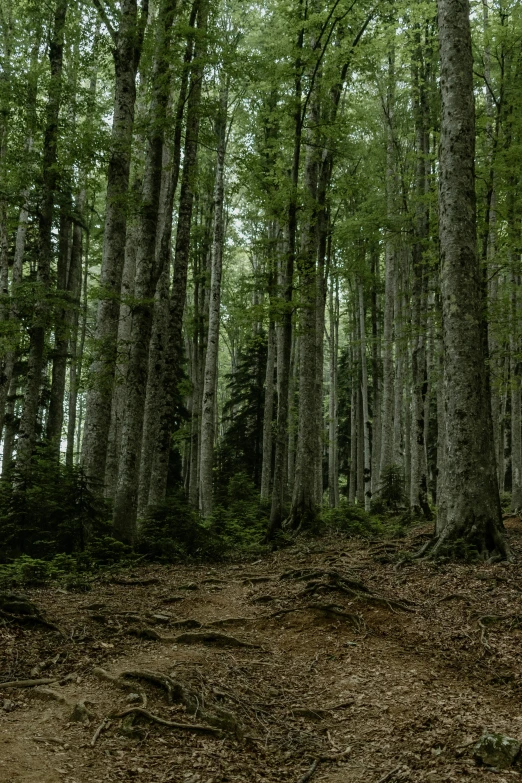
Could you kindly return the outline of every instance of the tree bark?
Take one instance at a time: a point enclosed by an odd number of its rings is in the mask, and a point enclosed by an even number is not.
[[[183,165],[178,214],[173,277],[169,311],[168,353],[165,376],[163,380],[163,404],[159,414],[159,431],[151,474],[151,481],[149,495],[149,506],[158,506],[164,501],[166,493],[171,439],[174,423],[174,411],[182,359],[183,316],[185,306],[190,245],[190,237],[197,165],[197,154],[199,133],[201,92],[206,53],[206,36],[208,12],[208,0],[197,0],[197,28],[200,34],[196,42],[187,105],[187,114]]]
[[[37,422],[43,373],[45,362],[46,338],[49,316],[49,298],[51,282],[51,266],[53,254],[52,239],[52,226],[54,214],[55,196],[58,186],[58,171],[57,167],[59,131],[59,116],[62,94],[63,53],[67,7],[67,0],[57,0],[55,8],[52,33],[49,45],[50,78],[47,98],[42,175],[42,194],[38,217],[38,259],[37,270],[38,298],[35,305],[32,323],[29,329],[29,349],[26,378],[26,385],[17,446],[17,468],[21,474],[28,471],[37,436]]]
[[[216,123],[217,153],[214,193],[213,216],[213,232],[211,254],[211,272],[207,343],[203,381],[201,420],[200,472],[199,481],[200,490],[199,494],[200,510],[203,517],[209,517],[213,509],[213,481],[216,397],[220,325],[222,261],[224,236],[224,195],[225,161],[227,137],[228,84],[221,89],[219,113]]]
[[[393,331],[396,276],[394,240],[389,226],[385,246],[385,273],[383,343],[383,369],[381,431],[381,451],[379,471],[378,486],[380,485],[380,477],[384,470],[389,467],[395,462],[394,441],[394,374]],[[386,185],[387,219],[391,221],[394,211],[395,174],[395,156],[392,133],[394,112],[394,58],[392,53],[389,58],[388,87],[386,109],[387,120],[386,127]]]
[[[139,20],[136,0],[120,0],[120,23],[113,49],[115,73],[114,106],[111,147],[107,176],[106,204],[98,310],[95,331],[95,344],[94,357],[90,370],[82,448],[82,465],[87,475],[100,492],[104,483],[115,371],[117,360],[117,344],[121,287],[125,253],[131,149],[136,97],[136,76],[140,58],[143,32],[148,6],[145,0]]]
[[[369,416],[368,387],[367,355],[365,317],[364,291],[362,283],[358,282],[359,329],[361,360],[361,392],[363,453],[364,506],[366,511],[370,511],[371,497],[371,466],[370,433],[371,425]]]
[[[440,173],[439,188],[441,275],[445,377],[445,411],[447,444],[444,465],[444,496],[440,511],[440,534],[433,551],[458,538],[463,539],[481,554],[507,556],[508,550],[503,531],[496,472],[483,323],[485,305],[477,253],[476,215],[474,171],[475,137],[473,82],[473,61],[468,0],[438,0],[439,42],[440,46],[442,114],[439,160]]]
[[[162,175],[162,157],[170,83],[170,60],[172,29],[177,8],[177,0],[162,0],[158,11],[156,44],[151,82],[152,95],[149,113],[150,121],[144,170],[136,261],[136,271],[134,301],[132,310],[129,362],[126,379],[126,394],[117,485],[114,500],[113,522],[115,537],[133,545],[136,535],[137,500],[140,458],[148,367],[148,355],[153,319],[153,300],[156,286],[162,271],[156,251],[156,243]]]
[[[197,9],[197,2],[193,2],[189,22],[189,33],[185,51],[175,114],[175,121],[172,146],[164,145],[164,162],[165,176],[162,188],[158,235],[156,242],[156,252],[159,256],[158,264],[163,270],[156,292],[156,297],[152,335],[149,352],[149,366],[143,432],[139,487],[138,510],[139,516],[143,516],[148,506],[154,458],[160,430],[160,418],[158,414],[164,403],[164,388],[163,383],[167,371],[166,364],[168,360],[169,314],[172,222],[173,207],[180,173],[182,134],[191,63],[193,55],[194,43],[192,32],[195,24]]]

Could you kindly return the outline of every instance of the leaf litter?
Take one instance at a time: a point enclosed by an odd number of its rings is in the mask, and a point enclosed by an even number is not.
[[[131,578],[94,582],[89,596],[48,587],[25,591],[49,625],[5,618],[0,630],[0,783],[105,783],[109,781],[141,781],[153,783],[305,783],[354,783],[474,781],[514,781],[522,777],[517,767],[496,772],[473,761],[473,745],[486,731],[522,739],[520,644],[522,640],[522,524],[515,518],[506,521],[515,560],[508,564],[473,564],[407,560],[404,555],[424,531],[418,528],[405,539],[386,543],[333,536],[312,542],[305,540],[257,561],[218,565],[135,567]],[[71,705],[84,705],[74,720]]]

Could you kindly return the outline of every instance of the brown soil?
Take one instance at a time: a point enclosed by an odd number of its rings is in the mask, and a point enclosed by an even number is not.
[[[213,566],[140,567],[117,583],[107,577],[96,581],[88,594],[49,588],[27,591],[47,619],[62,627],[64,636],[38,623],[20,625],[7,621],[0,629],[0,681],[43,678],[58,681],[43,688],[0,688],[0,783],[94,783],[125,781],[192,783],[301,781],[314,768],[312,783],[400,781],[509,781],[521,778],[519,771],[492,772],[472,761],[472,744],[486,729],[522,739],[520,643],[522,635],[522,526],[519,519],[506,520],[515,557],[514,564],[473,565],[402,561],[400,552],[418,547],[427,529],[416,529],[406,541],[366,541],[333,537],[297,545],[254,562]],[[93,674],[97,666],[114,675],[141,668],[170,676],[197,697],[196,712],[149,681],[129,680],[128,691]],[[135,694],[146,694],[148,712],[172,722],[206,725],[214,718],[213,735],[151,723],[142,713],[123,718],[116,715],[143,702]],[[83,701],[90,716],[83,722],[72,719],[73,706]],[[94,743],[94,733],[108,717]]]

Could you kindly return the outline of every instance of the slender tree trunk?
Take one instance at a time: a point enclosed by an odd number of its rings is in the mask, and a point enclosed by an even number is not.
[[[214,192],[213,219],[213,232],[211,254],[211,275],[207,346],[204,369],[201,420],[200,483],[199,497],[201,514],[206,517],[212,513],[213,505],[213,479],[216,399],[219,343],[219,332],[221,312],[221,286],[224,233],[224,191],[225,161],[227,134],[228,85],[221,90],[219,115],[216,124],[217,148],[217,157]]]
[[[37,436],[37,421],[43,372],[45,363],[46,335],[49,317],[49,297],[51,282],[51,265],[53,253],[52,242],[52,226],[54,214],[55,195],[58,185],[57,155],[59,134],[58,124],[62,93],[63,54],[67,5],[67,0],[56,0],[52,34],[49,46],[50,75],[45,124],[42,181],[42,196],[38,219],[38,254],[37,281],[39,285],[39,298],[35,306],[32,323],[29,330],[29,349],[26,378],[26,386],[17,447],[17,467],[21,473],[28,471]]]
[[[364,421],[363,400],[361,376],[359,364],[357,395],[357,466],[356,497],[358,506],[365,506],[365,484],[364,461]]]
[[[329,302],[330,344],[329,379],[330,383],[329,408],[329,433],[328,470],[329,504],[331,508],[336,508],[339,504],[339,477],[338,454],[338,356],[339,334],[339,295],[337,271],[330,268]]]
[[[392,463],[404,469],[403,436],[403,380],[405,359],[404,338],[404,315],[402,291],[403,264],[404,249],[400,248],[397,253],[394,265],[394,306],[395,358],[393,414],[393,458]]]
[[[183,122],[194,43],[192,32],[188,36],[185,52],[175,113],[175,122],[172,149],[164,145],[164,169],[165,173],[160,202],[159,229],[156,244],[159,267],[163,269],[157,289],[151,342],[149,352],[149,366],[143,430],[143,443],[141,457],[138,508],[138,516],[143,516],[148,506],[151,480],[155,450],[160,430],[160,418],[158,414],[163,404],[163,381],[165,377],[168,355],[169,316],[172,216],[180,169]],[[189,29],[193,31],[197,10],[197,1],[192,6],[189,22]]]
[[[59,459],[62,434],[64,413],[63,408],[67,366],[67,356],[69,340],[70,309],[66,309],[68,296],[67,285],[67,278],[71,255],[72,241],[72,223],[70,215],[72,210],[72,200],[70,194],[62,195],[58,248],[56,296],[63,301],[63,306],[57,309],[54,328],[54,343],[52,367],[52,376],[46,432],[46,440]]]
[[[415,113],[416,127],[416,194],[413,257],[412,323],[413,327],[411,360],[412,367],[411,454],[410,493],[410,506],[415,514],[422,513],[427,520],[432,518],[428,500],[427,461],[426,441],[425,437],[427,408],[428,382],[426,343],[427,327],[427,275],[425,259],[425,247],[429,234],[429,209],[427,201],[428,188],[429,120],[429,109],[425,88],[426,79],[420,33],[417,32],[417,48],[414,64]]]
[[[383,338],[383,373],[381,431],[381,453],[378,485],[380,485],[380,474],[395,462],[394,439],[394,365],[393,342],[394,304],[397,300],[395,294],[396,277],[394,240],[389,230],[385,245],[385,270],[384,311]],[[386,173],[387,216],[389,221],[393,217],[394,211],[395,176],[395,156],[392,133],[394,112],[394,58],[392,53],[389,58],[388,90],[386,112],[387,116]]]
[[[289,400],[291,365],[292,333],[292,315],[293,283],[296,248],[297,222],[297,189],[299,180],[302,128],[302,66],[301,59],[304,37],[304,30],[301,26],[297,39],[297,55],[295,63],[294,96],[295,103],[293,121],[294,133],[292,166],[287,221],[287,249],[281,283],[283,311],[281,321],[280,343],[277,358],[278,401],[275,446],[274,471],[271,511],[267,535],[269,539],[274,537],[277,530],[281,528],[283,522],[285,494],[285,463],[287,459],[289,415]],[[289,481],[291,475],[288,470]]]
[[[275,359],[276,352],[275,327],[273,320],[270,319],[267,342],[267,360],[266,365],[265,388],[264,414],[263,423],[263,433],[261,485],[260,497],[262,502],[267,503],[270,497],[271,472],[272,464],[272,442],[273,424],[274,394],[275,390],[274,381]]]
[[[301,247],[298,259],[299,283],[299,411],[295,478],[290,515],[291,526],[296,529],[312,524],[317,512],[317,487],[316,478],[318,441],[317,378],[318,351],[317,346],[318,292],[319,278],[317,268],[318,242],[318,209],[317,196],[319,168],[318,151],[318,131],[319,115],[318,94],[312,94],[311,104],[304,181],[307,197],[307,208],[301,228]]]
[[[74,438],[77,414],[78,383],[80,379],[78,371],[78,339],[80,308],[82,287],[82,226],[76,221],[73,228],[71,255],[71,260],[68,277],[67,288],[70,293],[71,311],[70,359],[68,405],[66,465],[71,468],[74,463]],[[76,201],[76,209],[79,214],[83,215],[86,198],[86,191],[82,188]]]
[[[113,51],[115,75],[114,107],[111,148],[107,177],[106,207],[100,281],[100,296],[96,321],[94,358],[90,370],[82,448],[82,463],[88,477],[100,488],[104,481],[111,413],[114,378],[117,360],[117,344],[121,286],[125,254],[128,196],[132,138],[136,97],[136,77],[141,51],[141,33],[136,0],[121,0],[119,17],[120,23]],[[146,14],[145,5],[142,14]]]
[[[358,286],[359,325],[361,360],[361,400],[363,423],[363,429],[362,433],[363,445],[363,460],[364,500],[365,510],[369,512],[371,501],[371,463],[370,440],[370,431],[371,425],[369,415],[368,390],[367,355],[366,338],[365,315],[364,294],[363,285],[359,281]]]
[[[378,493],[381,452],[381,374],[381,353],[379,329],[379,320],[378,291],[380,284],[378,247],[374,247],[372,251],[372,269],[373,283],[371,296],[372,300],[371,312],[372,316],[372,404],[371,408],[372,420],[371,488],[372,496]]]
[[[439,197],[440,211],[441,282],[445,376],[446,449],[443,504],[440,509],[440,534],[434,550],[456,538],[462,538],[482,553],[489,555],[494,552],[504,557],[509,553],[503,531],[496,472],[483,323],[485,302],[481,282],[477,250],[474,168],[475,140],[473,81],[473,61],[468,0],[438,0],[438,14],[441,69],[442,120],[441,124]]]
[[[357,404],[358,398],[357,394],[356,367],[352,356],[351,365],[351,391],[350,414],[350,458],[348,482],[348,499],[350,504],[354,504],[356,498],[357,476],[357,414],[358,408]]]
[[[166,492],[172,428],[182,359],[183,314],[185,306],[190,244],[190,237],[197,165],[197,155],[199,131],[201,91],[206,51],[206,35],[208,11],[208,0],[197,0],[197,26],[199,34],[195,47],[187,105],[187,115],[182,177],[180,191],[172,289],[169,310],[169,351],[166,362],[166,372],[163,381],[163,404],[159,414],[159,433],[154,455],[149,496],[149,506],[156,506],[164,501]]]
[[[522,424],[521,407],[521,368],[519,356],[520,351],[518,338],[519,330],[518,308],[519,290],[519,276],[516,271],[512,269],[511,280],[511,299],[510,360],[511,421],[511,477],[512,481],[511,502],[511,511],[516,512],[522,508],[522,433],[521,428]]]

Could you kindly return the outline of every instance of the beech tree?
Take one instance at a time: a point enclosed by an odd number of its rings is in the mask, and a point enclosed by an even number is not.
[[[480,4],[471,15],[465,0],[379,4],[346,0],[239,2],[98,0],[78,6],[59,0],[44,8],[17,0],[6,0],[0,14],[0,420],[3,489],[21,499],[43,463],[77,481],[101,504],[115,539],[139,548],[149,526],[174,525],[179,509],[209,530],[249,523],[275,546],[280,537],[354,512],[434,521],[434,535],[425,553],[467,552],[481,558],[508,557],[500,511],[522,506],[521,259],[522,20],[514,2]],[[96,534],[85,522],[81,546]],[[249,496],[250,511],[236,509]]]

